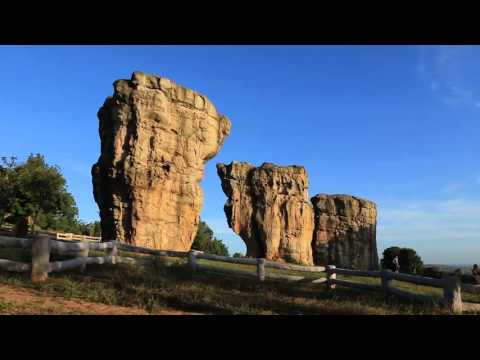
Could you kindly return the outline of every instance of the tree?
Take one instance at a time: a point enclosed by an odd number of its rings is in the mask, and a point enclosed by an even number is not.
[[[194,241],[192,245],[192,249],[203,251],[213,254],[224,256],[229,256],[228,248],[223,242],[223,241],[218,239],[213,236],[213,232],[205,222],[200,221],[196,236]]]
[[[7,195],[2,194],[0,205],[0,216],[3,220],[7,214],[16,224],[16,236],[24,236],[28,233],[29,227],[33,228],[37,225],[48,228],[53,228],[61,230],[75,229],[78,223],[78,211],[74,198],[66,189],[66,181],[57,166],[49,166],[41,154],[31,154],[24,164],[16,165],[16,158],[2,158],[2,165],[0,171],[0,189],[5,189]]]
[[[406,273],[417,274],[421,274],[423,271],[423,262],[421,258],[417,255],[416,251],[410,248],[402,248],[394,246],[395,247],[390,247],[384,250],[383,257],[381,261],[382,268],[387,269],[394,270],[393,261],[394,257],[398,256],[400,267],[400,272]]]
[[[17,186],[17,177],[14,171],[16,164],[16,157],[1,157],[0,170],[0,226],[3,224],[6,217],[10,216],[9,210],[10,212],[14,202],[14,196],[15,190]]]
[[[245,256],[241,253],[237,252],[233,254],[233,257],[236,258],[241,258]]]
[[[97,237],[101,236],[100,222],[98,221],[94,221],[96,222],[89,223],[79,222],[78,228],[79,227],[78,233],[82,235],[93,236],[97,236]]]

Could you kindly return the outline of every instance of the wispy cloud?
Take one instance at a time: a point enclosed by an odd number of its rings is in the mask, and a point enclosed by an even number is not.
[[[478,261],[480,257],[480,252],[477,251],[480,238],[480,201],[458,198],[447,200],[418,203],[413,206],[407,204],[394,208],[379,208],[378,241],[380,252],[387,247],[395,245],[406,246],[416,249],[426,262],[440,262],[461,263]]]
[[[472,90],[465,89],[453,84],[448,84],[446,94],[442,96],[442,100],[445,104],[449,105],[458,106],[456,105],[476,106],[480,101],[476,100]]]
[[[420,46],[418,49],[417,70],[421,77],[432,92],[436,94],[442,102],[448,106],[477,108],[480,107],[480,94],[476,93],[468,82],[471,81],[466,64],[470,54],[471,47],[465,46]]]

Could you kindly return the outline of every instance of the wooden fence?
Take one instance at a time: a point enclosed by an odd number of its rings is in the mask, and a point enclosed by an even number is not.
[[[101,242],[101,237],[97,237],[84,235],[79,235],[71,233],[60,233],[42,230],[37,233],[47,235],[54,239],[58,240],[75,241]]]
[[[20,262],[6,259],[0,259],[0,269],[17,272],[30,272],[32,281],[43,281],[47,279],[50,272],[62,271],[77,268],[84,270],[87,264],[105,264],[128,263],[137,263],[136,259],[118,256],[118,249],[116,241],[97,243],[84,242],[72,243],[51,239],[48,234],[41,234],[31,239],[29,238],[16,238],[0,236],[0,247],[5,248],[19,248],[31,250],[31,263]],[[73,259],[49,262],[51,253],[62,255],[75,255]],[[107,251],[107,255],[102,257],[89,257],[90,250]]]
[[[332,290],[338,285],[365,290],[370,290],[382,292],[386,295],[394,295],[408,300],[419,301],[427,303],[435,303],[439,301],[450,311],[456,314],[460,314],[464,311],[480,311],[480,304],[467,303],[462,301],[461,291],[477,294],[480,294],[480,285],[462,284],[457,276],[446,276],[441,279],[432,278],[400,273],[396,273],[389,270],[375,271],[366,271],[342,269],[330,265],[326,267],[327,277],[327,287]],[[439,299],[434,296],[416,294],[397,288],[392,285],[394,280],[443,289],[443,298]],[[340,280],[336,278],[336,274],[365,277],[380,278],[381,282],[380,285],[358,283],[350,281]]]
[[[385,271],[369,271],[342,269],[331,265],[325,266],[305,266],[275,262],[260,258],[235,258],[210,254],[195,250],[187,251],[176,251],[158,250],[134,246],[113,241],[96,243],[87,239],[80,242],[69,243],[62,239],[56,240],[51,238],[51,234],[43,233],[32,239],[24,239],[0,236],[0,247],[31,249],[32,253],[31,263],[24,263],[0,258],[0,269],[10,271],[31,272],[32,281],[43,281],[48,278],[48,273],[77,268],[84,269],[89,264],[105,264],[128,263],[144,266],[149,260],[118,256],[118,250],[129,252],[168,257],[186,258],[192,272],[202,271],[207,273],[254,278],[262,282],[266,280],[277,280],[293,282],[307,282],[315,284],[326,284],[328,289],[333,290],[338,285],[363,290],[369,290],[382,292],[386,295],[393,295],[410,300],[434,303],[439,301],[437,297],[412,293],[393,287],[393,280],[439,288],[443,289],[443,296],[440,300],[450,311],[457,314],[466,311],[480,311],[480,304],[462,302],[461,291],[480,295],[480,285],[461,284],[459,278],[455,276],[449,276],[439,279]],[[226,263],[255,266],[256,270],[223,268],[199,262],[199,258]],[[337,274],[362,277],[379,278],[380,284],[367,284],[337,279]],[[267,269],[276,269],[302,273],[326,273],[326,277],[315,278],[304,276],[290,275],[267,271]],[[50,253],[55,253],[63,255],[77,255],[73,259],[61,261],[50,262]],[[88,257],[91,250],[107,251],[107,255],[102,257]]]
[[[32,239],[0,236],[0,247],[32,249],[32,258],[31,263],[18,262],[6,259],[0,259],[0,269],[10,271],[31,272],[32,281],[42,281],[48,278],[48,272],[61,271],[77,268],[84,269],[89,264],[103,264],[130,263],[138,265],[145,265],[149,259],[144,260],[118,256],[118,251],[132,252],[158,256],[187,258],[191,269],[195,272],[199,270],[212,273],[256,278],[262,282],[266,279],[290,281],[310,281],[316,284],[326,282],[327,278],[311,279],[300,276],[272,273],[267,273],[266,268],[289,270],[299,272],[325,272],[325,267],[304,266],[279,263],[263,259],[235,258],[215,255],[193,250],[185,252],[179,251],[158,250],[134,246],[113,241],[99,243],[86,241],[70,243],[63,240],[54,240],[51,233],[42,233]],[[199,264],[197,259],[203,259],[236,264],[255,265],[257,270],[239,269],[226,269],[205,264]],[[73,259],[61,261],[50,262],[50,253],[65,255],[77,255]],[[98,250],[109,251],[106,257],[89,257],[89,250]]]

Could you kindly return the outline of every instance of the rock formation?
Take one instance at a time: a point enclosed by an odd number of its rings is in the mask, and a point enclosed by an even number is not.
[[[221,180],[222,188],[228,199],[224,208],[229,226],[245,241],[247,248],[247,256],[258,257],[264,257],[271,260],[286,260],[311,265],[313,264],[312,254],[313,210],[308,197],[308,181],[305,169],[300,166],[293,166],[283,167],[265,163],[258,167],[242,162],[233,162],[229,165],[217,164],[217,171]]]
[[[334,264],[338,267],[361,269],[378,269],[378,258],[376,242],[376,221],[377,213],[375,203],[349,195],[333,195],[319,194],[311,198],[315,214],[315,227],[312,246],[314,262],[318,265]]]
[[[199,183],[204,174],[204,163],[216,155],[230,131],[231,124],[225,116],[220,115],[210,101],[204,96],[162,77],[135,72],[130,80],[119,80],[114,82],[114,96],[108,97],[98,113],[100,122],[101,154],[92,171],[95,200],[100,208],[102,235],[103,239],[114,239],[134,245],[167,250],[189,250],[196,234],[203,197]]]

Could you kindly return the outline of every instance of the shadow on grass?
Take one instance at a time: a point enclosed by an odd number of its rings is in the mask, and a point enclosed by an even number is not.
[[[201,273],[192,274],[189,268],[181,263],[155,260],[150,268],[140,268],[124,264],[116,265],[90,265],[84,273],[74,271],[67,273],[52,273],[48,281],[44,283],[31,283],[28,274],[12,274],[0,273],[0,280],[44,292],[52,293],[59,296],[81,298],[89,301],[115,305],[140,307],[153,314],[158,310],[167,307],[179,310],[212,314],[283,314],[287,315],[300,314],[385,314],[404,313],[408,314],[435,313],[435,309],[385,298],[382,294],[358,291],[352,289],[338,288],[333,291],[327,291],[324,284],[287,283],[276,281],[257,282],[256,280]]]

